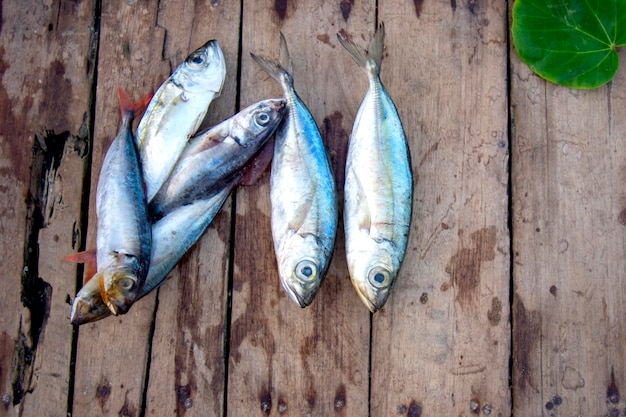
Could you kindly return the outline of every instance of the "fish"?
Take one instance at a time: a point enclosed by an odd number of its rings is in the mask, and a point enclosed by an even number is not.
[[[96,213],[97,219],[96,232],[97,262],[98,268],[95,277],[100,286],[103,300],[112,313],[116,315],[126,313],[136,298],[146,278],[150,258],[151,242],[151,232],[140,164],[137,153],[135,139],[132,133],[132,124],[136,113],[145,106],[151,95],[145,97],[140,103],[133,104],[121,88],[118,91],[122,116],[122,125],[118,134],[108,149],[101,167],[96,191]]]
[[[285,99],[269,99],[252,104],[233,116],[213,127],[204,130],[190,139],[168,178],[149,205],[150,214],[156,219],[180,206],[188,204],[220,187],[245,165],[265,144],[281,122],[286,112]]]
[[[409,147],[397,109],[379,77],[384,43],[384,26],[382,22],[365,51],[341,33],[337,35],[339,41],[353,59],[368,74],[369,86],[357,113],[349,140],[345,171],[344,194],[344,222],[346,257],[351,281],[358,295],[371,312],[375,312],[383,307],[395,282],[406,251],[411,220],[413,199],[413,182]]]
[[[276,131],[274,151],[270,175],[271,228],[280,281],[289,298],[303,308],[312,302],[326,274],[334,248],[338,219],[336,186],[328,155],[317,126],[311,114],[294,89],[291,61],[285,38],[281,32],[279,53],[280,63],[252,54],[252,58],[283,88],[287,104],[288,114]]]
[[[137,128],[137,138],[148,202],[152,200],[169,175],[191,136],[195,133],[205,116],[212,101],[220,95],[226,77],[226,66],[221,48],[216,40],[211,40],[190,54],[186,59],[157,90],[147,108]]]
[[[222,188],[204,198],[172,211],[151,226],[151,232],[153,240],[149,270],[144,284],[137,296],[137,300],[141,299],[164,283],[167,276],[184,255],[196,242],[202,235],[218,213],[239,179],[235,177]],[[111,311],[103,300],[97,280],[91,279],[86,282],[76,295],[72,304],[70,315],[70,322],[75,325],[79,325],[103,319],[111,315]],[[86,256],[71,256],[69,260],[79,260],[86,261]]]

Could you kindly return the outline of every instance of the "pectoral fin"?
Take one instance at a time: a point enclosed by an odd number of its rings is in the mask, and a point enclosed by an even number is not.
[[[79,252],[66,256],[63,260],[67,262],[81,263],[85,264],[84,284],[90,280],[95,274],[97,270],[97,266],[96,249],[92,249],[88,250]]]
[[[244,168],[242,172],[242,178],[239,184],[246,186],[253,185],[257,183],[259,179],[263,177],[269,166],[273,156],[274,148],[274,137],[272,136],[256,155]]]

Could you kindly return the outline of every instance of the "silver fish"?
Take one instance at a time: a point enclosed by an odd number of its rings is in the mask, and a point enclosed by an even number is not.
[[[235,185],[236,178],[226,184],[224,188],[205,198],[179,208],[173,211],[151,226],[153,241],[149,270],[144,284],[137,296],[138,300],[162,284],[168,274],[185,254],[202,235],[219,211]],[[111,313],[101,296],[100,287],[97,280],[88,280],[77,294],[73,302],[70,315],[71,324],[79,325],[99,320],[108,317]]]
[[[297,94],[293,86],[292,69],[286,42],[281,33],[280,46],[281,65],[252,54],[253,59],[282,86],[287,101],[288,115],[276,132],[275,145],[270,178],[271,226],[280,279],[283,287],[291,299],[303,308],[311,303],[325,276],[334,246],[338,217],[335,184],[328,156],[316,124],[309,111]]]
[[[208,194],[218,188],[236,172],[240,171],[268,140],[282,120],[286,110],[284,99],[269,99],[253,104],[221,123],[198,134],[191,139],[178,160],[171,174],[149,205],[150,213],[157,218],[183,205],[188,204],[203,195]]]
[[[147,276],[151,245],[151,230],[148,218],[147,206],[141,172],[131,127],[137,109],[141,104],[133,105],[120,88],[119,92],[122,115],[122,127],[106,153],[99,176],[96,198],[97,227],[96,231],[97,259],[98,270],[94,278],[99,283],[104,301],[113,314],[125,314],[136,298]]]
[[[381,82],[379,76],[384,40],[384,27],[382,23],[370,42],[368,49],[364,50],[339,33],[338,39],[354,60],[368,74],[369,88],[358,111],[350,138],[346,164],[344,192],[344,219],[347,263],[353,285],[362,300],[373,313],[383,307],[395,282],[406,249],[411,218],[413,190],[409,148],[396,107]]]
[[[160,87],[155,94],[137,128],[137,137],[146,188],[147,200],[151,201],[170,173],[190,137],[195,133],[206,114],[211,101],[220,94],[225,79],[226,71],[224,56],[216,40],[211,40],[191,54]]]

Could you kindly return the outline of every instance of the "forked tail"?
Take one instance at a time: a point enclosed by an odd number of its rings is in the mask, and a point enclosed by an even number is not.
[[[152,98],[153,92],[147,94],[137,102],[133,102],[124,90],[120,86],[118,89],[118,94],[120,105],[120,110],[123,119],[128,113],[132,113],[133,116],[144,110],[147,106]]]
[[[355,62],[367,72],[372,71],[375,75],[379,74],[380,70],[384,45],[384,25],[382,22],[370,41],[368,48],[366,50],[356,44],[350,39],[348,39],[347,34],[343,31],[337,34],[337,37],[342,46],[346,49]]]
[[[282,32],[280,34],[279,62],[273,61],[257,55],[250,53],[251,57],[274,79],[285,89],[288,85],[290,89],[293,85],[292,70],[291,61],[285,38]]]

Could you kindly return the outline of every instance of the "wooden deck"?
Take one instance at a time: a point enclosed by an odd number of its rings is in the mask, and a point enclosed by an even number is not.
[[[0,280],[0,416],[412,416],[614,416],[626,414],[626,333],[626,146],[626,69],[622,68],[611,84],[592,91],[576,91],[544,82],[520,62],[507,37],[512,0],[323,1],[319,0],[208,1],[72,0],[27,1],[0,0],[0,246],[2,273]],[[249,58],[249,51],[277,57],[279,30],[285,34],[292,54],[296,87],[317,121],[340,179],[349,133],[367,80],[334,37],[342,28],[364,45],[379,21],[385,22],[387,37],[381,78],[397,104],[410,144],[415,182],[414,211],[408,252],[398,282],[384,310],[371,316],[349,283],[341,230],[329,274],[313,304],[302,311],[281,291],[276,271],[269,225],[269,181],[239,189],[198,244],[185,257],[162,288],[136,304],[129,314],[73,329],[68,320],[69,305],[81,282],[82,270],[61,260],[65,255],[94,245],[94,191],[102,158],[119,125],[116,87],[123,86],[135,99],[158,86],[189,52],[213,37],[219,40],[227,61],[228,77],[221,96],[211,107],[205,125],[214,124],[254,101],[281,95],[281,89]]]

